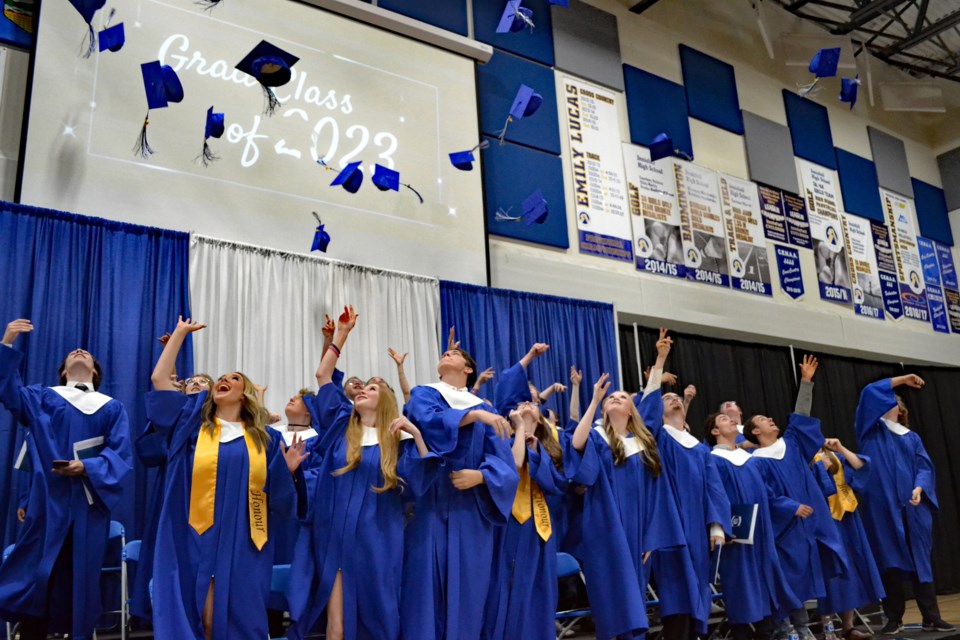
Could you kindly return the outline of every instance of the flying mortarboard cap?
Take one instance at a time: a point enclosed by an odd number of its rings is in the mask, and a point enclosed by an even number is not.
[[[541,224],[546,220],[548,213],[547,202],[543,195],[541,190],[537,189],[536,191],[525,199],[522,204],[524,221],[528,225],[537,224]]]
[[[85,51],[82,57],[90,57],[96,48],[96,33],[92,24],[95,13],[105,5],[106,0],[70,0],[70,3],[81,16],[88,27],[88,33],[85,37],[85,43],[87,38],[89,38],[89,42],[85,44]]]
[[[510,110],[510,116],[518,120],[531,115],[537,111],[543,102],[543,97],[526,84],[521,84]]]
[[[99,32],[98,40],[99,44],[99,51],[102,52],[106,50],[113,52],[119,51],[123,46],[125,42],[124,24],[122,22],[109,27]]]
[[[569,7],[569,0],[549,0],[549,4],[554,5],[556,5],[564,7]]]
[[[311,248],[311,251],[317,251],[326,252],[327,248],[331,239],[330,234],[326,231],[322,222],[318,214],[314,211],[312,214],[318,223]]]
[[[836,75],[841,53],[841,47],[820,49],[812,58],[809,67],[809,71],[815,74],[817,78],[821,78],[832,77]]]
[[[649,146],[650,158],[651,162],[655,162],[663,158],[673,155],[674,151],[672,139],[665,133],[661,131],[651,142]]]
[[[484,149],[488,148],[490,144],[488,140],[484,140],[469,150],[450,153],[449,155],[451,163],[458,169],[464,171],[469,171],[473,169],[473,162],[476,160],[473,151],[480,149]]]
[[[517,32],[529,25],[532,29],[534,25],[532,18],[533,12],[529,9],[521,6],[522,0],[508,0],[504,8],[500,21],[497,26],[496,33],[502,33]]]
[[[400,176],[399,172],[376,163],[374,173],[371,179],[375,186],[382,191],[390,190],[399,191],[399,180]]]
[[[298,62],[299,58],[264,40],[263,40],[236,65],[237,69],[254,77],[262,87],[267,103],[265,110],[265,115],[272,115],[280,105],[279,101],[271,88],[281,86],[290,81],[292,74],[292,67]]]
[[[341,185],[347,191],[351,193],[356,193],[359,189],[363,180],[363,174],[360,168],[361,162],[357,161],[349,164],[343,168],[331,183],[330,186],[336,186]]]
[[[206,113],[204,139],[203,149],[201,153],[195,160],[200,162],[203,166],[207,166],[220,158],[212,152],[207,141],[210,137],[219,138],[223,135],[225,129],[223,113],[216,113],[213,111],[214,107],[210,106]]]
[[[841,90],[839,98],[840,102],[848,102],[850,105],[850,109],[852,110],[857,100],[858,94],[858,90],[860,83],[858,74],[853,79],[847,78],[841,78]]]
[[[135,153],[144,159],[154,153],[147,140],[147,127],[149,123],[149,110],[167,107],[170,102],[177,103],[183,100],[184,94],[182,85],[174,69],[167,65],[163,65],[158,61],[141,64],[142,77],[148,105],[148,111],[141,129],[140,135],[134,147]]]

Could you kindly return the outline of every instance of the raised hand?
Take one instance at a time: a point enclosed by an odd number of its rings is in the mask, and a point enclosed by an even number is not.
[[[817,370],[819,363],[816,357],[808,354],[804,354],[802,362],[798,366],[800,370],[802,380],[806,382],[811,382]]]
[[[171,337],[171,332],[167,332],[158,338],[158,340],[161,345],[165,347]]]
[[[389,426],[390,433],[396,435],[402,431],[413,435],[420,434],[419,430],[410,420],[403,416],[400,416],[392,421]]]
[[[6,345],[11,346],[18,335],[22,333],[28,333],[33,331],[34,327],[29,319],[16,319],[9,323],[6,328],[3,336],[2,343]]]
[[[492,367],[486,369],[479,374],[477,379],[474,385],[474,388],[478,389],[484,384],[485,384],[494,378],[495,372]]]
[[[677,375],[669,372],[663,371],[661,377],[661,384],[666,385],[672,387],[677,385],[678,381]]]
[[[577,370],[575,366],[571,365],[570,370],[570,381],[572,386],[579,386],[582,380],[582,370]]]
[[[843,447],[839,439],[835,438],[826,438],[823,446],[827,449],[834,452],[839,452]]]
[[[174,332],[183,335],[183,334],[192,333],[200,330],[206,328],[206,325],[193,321],[189,317],[185,320],[180,316],[178,316],[178,322]]]
[[[398,367],[402,367],[406,358],[409,353],[400,354],[392,348],[388,348],[388,354],[394,361]]]
[[[548,389],[551,390],[551,393],[564,393],[567,389],[567,387],[561,383],[557,382],[549,386]]]
[[[534,343],[526,354],[521,358],[520,363],[522,367],[527,368],[534,359],[543,355],[549,349],[549,345],[545,343]]]
[[[306,442],[300,439],[298,433],[294,433],[293,439],[290,447],[286,447],[282,442],[281,444],[282,452],[289,471],[292,475],[310,453],[305,451]]]
[[[332,342],[335,330],[335,324],[333,320],[329,315],[330,314],[325,314],[325,320],[321,330],[323,336],[326,342]]]
[[[593,394],[593,402],[599,404],[606,395],[611,384],[610,379],[610,374],[606,373],[603,373],[595,384]]]
[[[908,374],[904,376],[904,384],[910,387],[920,389],[925,385],[925,381],[916,374]]]
[[[695,386],[691,384],[687,386],[684,390],[683,395],[684,402],[687,404],[691,403],[697,395],[697,390]]]
[[[662,359],[664,362],[671,350],[673,341],[672,338],[667,335],[668,330],[665,328],[660,328],[659,333],[659,337],[656,343],[656,348],[658,355],[658,360]]]
[[[448,333],[448,337],[447,350],[458,349],[460,345],[460,341],[455,339],[455,327],[451,326]]]
[[[344,310],[339,317],[337,327],[339,330],[349,332],[355,327],[359,314],[355,312],[354,307],[351,305],[344,307]]]
[[[502,439],[506,440],[510,434],[510,426],[508,421],[497,413],[481,410],[476,410],[475,416],[477,421],[492,427],[498,436]]]

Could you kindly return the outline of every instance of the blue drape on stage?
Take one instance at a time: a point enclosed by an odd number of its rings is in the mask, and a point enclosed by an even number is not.
[[[150,374],[162,348],[156,338],[175,327],[178,314],[189,317],[189,234],[0,202],[0,331],[14,318],[29,318],[36,330],[18,337],[14,347],[26,354],[21,374],[25,384],[57,385],[57,368],[67,352],[78,347],[89,350],[102,364],[104,375],[100,391],[123,402],[129,415],[132,435],[142,429],[145,421],[143,397],[150,385]],[[17,474],[12,468],[23,434],[6,411],[0,410],[0,515],[3,519],[3,546],[15,538]],[[150,477],[142,466],[135,464],[136,474],[113,518],[125,524],[128,540],[138,539]],[[178,372],[192,372],[192,345],[187,341],[178,364]]]
[[[441,280],[442,351],[446,349],[447,333],[450,326],[456,326],[456,336],[462,347],[474,357],[480,371],[491,366],[498,373],[519,360],[535,342],[547,342],[551,347],[545,355],[535,360],[529,372],[531,379],[540,390],[554,381],[569,385],[569,368],[574,365],[583,372],[580,393],[581,410],[587,409],[594,385],[602,371],[611,374],[611,390],[619,389],[619,370],[617,354],[617,331],[613,306],[609,304],[508,290],[483,287]],[[556,395],[544,404],[557,411],[561,419],[560,426],[564,428],[568,415],[569,393]],[[494,399],[496,377],[481,390],[482,397]]]

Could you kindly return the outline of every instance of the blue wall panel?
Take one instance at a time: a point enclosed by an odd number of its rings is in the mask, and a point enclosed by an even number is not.
[[[554,57],[551,12],[548,0],[524,0],[523,6],[533,11],[532,19],[535,25],[532,33],[528,27],[520,32],[501,34],[495,32],[506,4],[506,0],[474,0],[473,5],[474,27],[474,37],[478,40],[547,65],[554,66]]]
[[[468,17],[466,0],[379,0],[377,6],[464,36],[468,36]]]
[[[647,147],[658,133],[664,132],[673,139],[674,147],[693,157],[693,153],[685,91],[683,86],[630,65],[623,64],[631,142]]]
[[[915,204],[921,235],[947,245],[954,245],[953,236],[950,224],[944,190],[928,183],[912,178],[911,179],[915,200]]]
[[[688,110],[690,116],[739,135],[745,132],[738,97],[734,68],[729,64],[681,44],[679,49]]]
[[[875,164],[870,160],[838,148],[836,152],[837,165],[843,202],[845,211],[863,217],[883,223],[885,219],[880,196],[878,180]]]
[[[783,94],[786,113],[795,155],[830,169],[836,169],[836,159],[827,110],[825,107],[800,96],[791,91],[784,89]]]

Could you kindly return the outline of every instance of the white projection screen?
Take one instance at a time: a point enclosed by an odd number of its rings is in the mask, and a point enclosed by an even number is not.
[[[66,0],[46,0],[41,11],[21,198],[25,204],[186,231],[291,251],[308,252],[316,224],[310,212],[318,212],[332,237],[327,256],[355,263],[483,284],[486,272],[480,168],[465,173],[451,166],[447,153],[472,147],[479,141],[473,60],[290,0],[225,0],[209,11],[190,0],[113,0],[95,16],[95,27],[101,28],[111,7],[118,8],[111,24],[123,21],[127,40],[121,51],[96,53],[87,60],[77,54],[87,26]],[[233,67],[263,38],[300,58],[290,82],[276,91],[283,104],[273,117],[265,116],[262,87]],[[140,64],[158,59],[176,70],[184,88],[184,101],[150,111],[148,137],[155,154],[143,160],[133,152],[147,109]],[[220,159],[206,168],[194,162],[203,147],[206,110],[225,112],[226,133],[209,144]],[[381,192],[370,180],[375,162],[394,168],[425,198],[422,205],[409,189]],[[330,184],[339,169],[352,161],[363,161],[364,183],[355,196]]]

